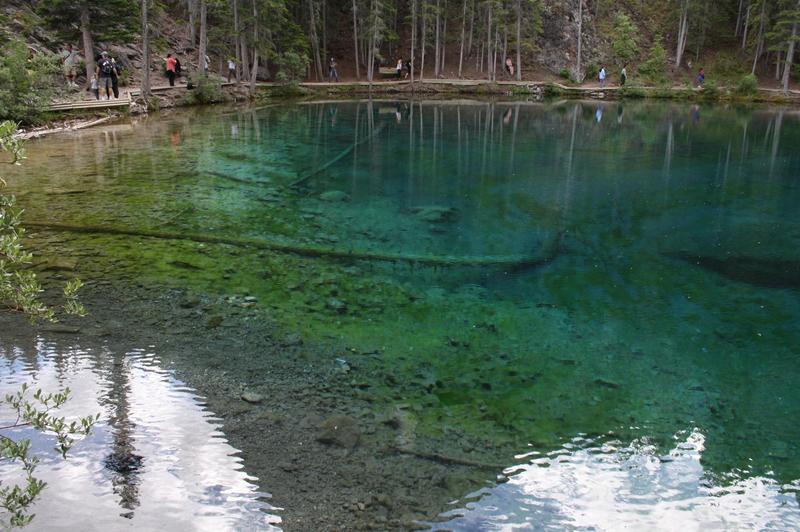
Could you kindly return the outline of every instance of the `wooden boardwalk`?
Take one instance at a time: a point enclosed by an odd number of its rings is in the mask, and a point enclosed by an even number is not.
[[[123,93],[119,99],[102,100],[86,100],[63,102],[56,102],[47,107],[47,111],[53,111],[87,110],[94,109],[105,109],[109,108],[130,107],[132,103],[131,93]]]

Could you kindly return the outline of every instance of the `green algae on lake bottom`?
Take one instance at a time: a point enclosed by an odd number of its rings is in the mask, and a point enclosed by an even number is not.
[[[379,254],[450,257],[534,256],[552,247],[550,260],[521,267],[441,265],[304,257],[272,250],[125,235],[69,234],[31,229],[41,253],[67,253],[79,259],[81,276],[90,280],[122,277],[204,293],[251,295],[285,327],[313,341],[337,343],[358,358],[360,369],[352,374],[353,393],[368,397],[379,407],[409,404],[418,434],[445,436],[452,427],[503,445],[554,449],[578,434],[610,434],[628,442],[643,437],[668,450],[676,434],[697,429],[705,436],[704,471],[719,483],[763,474],[785,484],[800,478],[800,430],[794,421],[800,412],[800,303],[797,290],[800,241],[800,126],[795,112],[670,104],[369,101],[296,104],[225,114],[207,110],[169,115],[133,125],[32,142],[25,166],[10,177],[29,220],[270,241]]]

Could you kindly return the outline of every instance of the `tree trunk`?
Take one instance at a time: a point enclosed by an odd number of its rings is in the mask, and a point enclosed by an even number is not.
[[[141,93],[146,102],[149,98],[151,93],[150,86],[150,61],[149,38],[148,11],[148,0],[142,0],[141,4],[142,20],[142,46],[143,54],[142,77],[142,86]]]
[[[188,0],[187,5],[189,20],[190,48],[194,48],[196,44],[197,40],[197,26],[196,22],[197,8],[197,0]]]
[[[420,45],[421,51],[421,58],[420,67],[419,80],[422,81],[424,77],[424,72],[426,49],[426,36],[427,24],[426,26],[427,15],[425,7],[426,7],[426,0],[421,0],[421,41]]]
[[[370,0],[369,15],[368,19],[369,21],[368,27],[369,31],[368,40],[369,45],[367,52],[367,80],[372,84],[374,73],[374,28],[375,24],[374,15],[374,9],[375,0]]]
[[[781,77],[781,73],[780,75],[781,69],[781,52],[779,49],[776,53],[776,60],[775,79],[776,81],[780,81]]]
[[[84,49],[84,54],[87,76],[87,84],[89,83],[95,71],[96,63],[94,53],[93,41],[91,31],[91,26],[90,15],[88,5],[84,3],[81,7],[80,14],[80,23]]]
[[[440,0],[436,0],[435,34],[434,67],[434,77],[437,78],[440,76],[440,69],[439,71],[440,63],[440,19]]]
[[[254,41],[253,58],[253,64],[251,72],[250,83],[249,89],[251,96],[255,93],[256,84],[258,75],[259,63],[258,48],[259,36],[258,27],[259,29],[257,4],[257,0],[252,0],[253,20],[253,37]]]
[[[469,57],[472,53],[474,38],[474,28],[476,8],[476,0],[471,0],[470,13],[470,26],[468,35],[469,37],[468,41],[467,46],[466,56]]]
[[[517,0],[516,5],[516,75],[516,80],[520,82],[522,78],[521,55],[521,44],[522,46],[521,37],[521,0]],[[515,121],[516,123],[516,116]]]
[[[416,36],[417,30],[417,0],[412,0],[411,6],[412,14],[412,30],[411,43],[410,62],[411,66],[409,74],[411,84],[413,91],[414,83],[415,57]]]
[[[494,55],[492,55],[492,81],[497,81],[497,47],[500,43],[500,30],[497,24],[495,24],[494,29]]]
[[[318,81],[322,80],[323,73],[322,68],[322,64],[320,56],[319,42],[317,34],[316,19],[314,0],[308,0],[309,18],[309,34],[312,47],[312,51],[314,58],[314,63]]]
[[[743,36],[742,41],[742,48],[743,52],[746,49],[748,33],[749,25],[749,20],[751,11],[751,7],[748,3],[744,24],[742,31]]]
[[[358,34],[357,11],[357,0],[352,0],[353,26],[354,52],[354,56],[356,73],[356,77],[360,82],[359,50],[358,49]]]
[[[447,13],[447,0],[444,1],[441,41],[440,68],[439,66],[440,75],[444,76],[445,61],[446,51],[446,41],[447,19],[446,15]]]
[[[463,64],[464,52],[465,48],[466,28],[467,1],[468,0],[463,0],[462,22],[461,37],[459,57],[458,77],[461,78],[462,76]]]
[[[764,39],[763,37],[765,22],[765,12],[767,0],[762,0],[762,7],[760,16],[759,29],[757,44],[751,74],[755,75],[756,71],[757,65],[758,60],[763,50]]]
[[[681,6],[681,14],[679,24],[679,29],[677,42],[676,59],[675,65],[678,69],[681,64],[687,41],[688,35],[688,16],[689,0],[683,0]]]
[[[327,36],[327,6],[328,2],[323,0],[322,5],[322,56],[326,61],[330,59],[328,57]]]
[[[582,42],[582,22],[583,4],[583,0],[578,0],[579,5],[578,18],[578,36],[576,56],[575,80],[578,82],[581,82],[583,77],[581,73],[581,64]]]
[[[246,38],[244,30],[240,36],[241,59],[242,61],[241,65],[242,69],[241,76],[243,80],[250,80],[250,56]]]
[[[789,88],[789,84],[794,55],[798,34],[798,23],[796,20],[792,25],[792,31],[786,57],[784,63],[784,70],[782,84],[784,93],[788,94]],[[796,7],[796,11],[800,11],[800,0],[798,0]]]
[[[199,49],[198,58],[199,56],[198,67],[204,77],[207,73],[205,66],[205,60],[207,53],[207,5],[206,0],[200,0],[200,36]]]
[[[737,18],[735,32],[735,36],[738,36],[740,34],[741,28],[742,19],[743,5],[744,0],[739,0]],[[748,7],[749,9],[749,4]]]
[[[237,65],[241,65],[242,63],[241,50],[239,44],[240,35],[239,20],[239,7],[238,0],[232,0],[232,7],[234,19],[234,39],[235,57]],[[241,80],[241,67],[236,69],[236,80],[238,84]]]
[[[486,61],[487,73],[489,77],[489,80],[491,80],[492,72],[491,66],[492,56],[491,46],[492,36],[492,7],[490,3],[487,7],[487,27],[486,50]]]

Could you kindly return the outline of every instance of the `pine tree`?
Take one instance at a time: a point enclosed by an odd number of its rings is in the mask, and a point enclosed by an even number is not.
[[[617,62],[624,65],[628,63],[637,55],[638,47],[636,36],[638,29],[628,16],[623,13],[618,13],[615,18],[614,25],[612,47]]]

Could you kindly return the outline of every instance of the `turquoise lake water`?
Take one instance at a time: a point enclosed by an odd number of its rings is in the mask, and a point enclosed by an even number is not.
[[[189,244],[155,238],[133,246],[123,236],[104,233],[76,236],[65,247],[85,254],[98,277],[132,276],[207,293],[247,292],[271,311],[280,324],[361,353],[379,352],[369,374],[354,376],[354,387],[368,390],[377,405],[412,404],[416,436],[446,439],[445,426],[519,452],[505,482],[456,501],[437,521],[462,530],[531,527],[660,528],[667,519],[688,527],[800,528],[800,363],[800,113],[796,110],[643,102],[362,101],[358,102],[306,102],[246,110],[181,112],[134,124],[33,142],[25,165],[10,176],[29,220],[187,236]],[[244,252],[222,260],[207,251],[217,245],[198,237],[292,248],[302,254]]]

